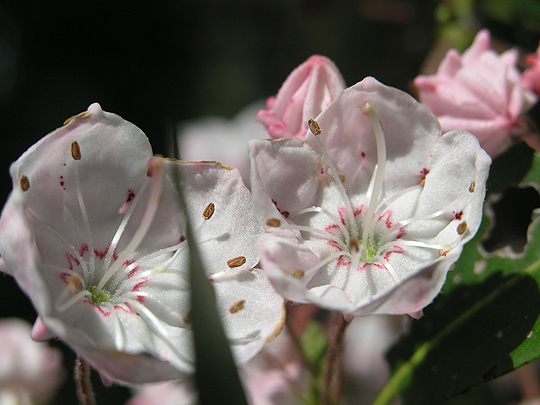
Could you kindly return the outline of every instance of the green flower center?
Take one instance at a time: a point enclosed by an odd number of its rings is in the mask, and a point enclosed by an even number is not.
[[[111,295],[109,291],[105,290],[97,291],[97,286],[92,286],[94,287],[89,287],[88,290],[91,294],[91,300],[94,304],[99,305],[105,302],[111,302]]]

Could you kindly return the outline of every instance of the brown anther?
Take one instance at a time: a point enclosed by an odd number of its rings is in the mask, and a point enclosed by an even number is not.
[[[243,256],[238,256],[227,261],[227,265],[231,268],[234,268],[239,267],[246,263],[246,258]]]
[[[73,159],[76,160],[80,160],[82,156],[81,155],[80,147],[77,141],[75,141],[71,143],[71,154]]]
[[[282,211],[281,214],[284,218],[288,218],[290,214],[288,211]]]
[[[439,249],[439,257],[445,257],[449,251],[450,252],[453,249],[449,247],[447,248],[445,248]]]
[[[205,220],[209,220],[213,215],[215,210],[215,206],[212,202],[208,204],[203,211],[202,215],[204,219]]]
[[[65,120],[63,124],[64,126],[77,119],[82,119],[91,117],[91,112],[87,111],[80,113]]]
[[[23,175],[20,179],[20,186],[22,190],[22,191],[26,191],[30,188],[30,184],[29,179],[27,176]]]
[[[305,273],[304,271],[300,269],[297,269],[293,271],[292,276],[295,278],[299,279],[303,278]]]
[[[268,218],[266,222],[267,226],[272,227],[278,227],[281,225],[281,221],[277,218]]]
[[[191,321],[191,311],[188,312],[183,316],[182,320],[184,323],[185,324],[189,324]]]
[[[236,302],[229,308],[229,312],[232,314],[244,309],[245,300],[241,300]]]
[[[316,136],[320,134],[321,132],[321,130],[319,124],[312,118],[311,117],[308,121],[308,126],[311,132]]]
[[[475,189],[475,181],[472,181],[469,187],[469,191],[470,193],[474,193]]]
[[[349,248],[352,250],[355,250],[357,252],[359,251],[359,247],[358,242],[357,240],[353,238],[353,240],[352,238],[349,244]]]
[[[466,221],[462,221],[457,227],[457,232],[460,236],[461,235],[467,230],[467,225]]]
[[[344,183],[346,178],[345,175],[341,174],[339,174],[339,178],[342,183]]]

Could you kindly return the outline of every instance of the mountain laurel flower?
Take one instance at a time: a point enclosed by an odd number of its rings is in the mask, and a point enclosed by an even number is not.
[[[262,267],[278,292],[291,301],[316,304],[330,310],[340,311],[348,316],[375,313],[420,315],[421,311],[438,293],[449,269],[460,255],[463,244],[472,238],[480,224],[487,177],[491,159],[480,147],[477,139],[465,131],[453,131],[442,135],[438,121],[428,109],[404,92],[383,85],[371,77],[345,90],[315,119],[309,119],[310,132],[305,139],[254,140],[250,142],[252,189],[255,211],[267,231],[256,242]]]
[[[503,152],[511,143],[512,139],[528,134],[528,127],[519,119],[537,100],[537,96],[528,88],[523,86],[517,66],[518,55],[517,50],[511,49],[499,55],[492,49],[489,31],[483,29],[477,35],[472,45],[461,55],[455,50],[449,50],[434,75],[420,75],[413,82],[418,91],[420,100],[423,104],[427,105],[440,121],[443,132],[458,129],[467,130],[478,138],[483,148],[493,157]]]
[[[317,116],[345,87],[344,80],[335,64],[328,58],[318,55],[313,55],[290,74],[280,89],[276,97],[267,98],[267,109],[260,110],[257,114],[257,119],[266,126],[268,132],[272,138],[296,137],[304,140],[307,130],[307,120],[311,117]]]
[[[193,369],[192,334],[190,324],[189,252],[185,229],[187,216],[194,230],[194,243],[198,244],[201,257],[215,288],[219,310],[236,360],[241,363],[248,360],[281,329],[284,314],[283,301],[262,274],[254,268],[258,261],[254,242],[263,230],[254,217],[250,195],[237,171],[215,162],[181,162],[153,157],[149,141],[140,129],[116,115],[102,111],[98,104],[92,104],[87,111],[71,118],[60,128],[43,138],[20,157],[10,168],[14,188],[0,217],[0,249],[6,268],[35,305],[38,315],[32,336],[39,340],[56,336],[64,341],[101,373],[104,378],[132,383],[149,382],[186,377]],[[177,176],[186,202],[186,213],[179,207],[176,180]]]

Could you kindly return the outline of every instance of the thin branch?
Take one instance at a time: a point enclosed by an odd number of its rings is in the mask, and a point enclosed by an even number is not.
[[[323,379],[323,383],[320,400],[320,405],[330,405],[340,403],[342,378],[343,372],[343,346],[345,331],[349,323],[344,318],[342,313],[334,313],[330,326],[330,342],[327,350],[325,367]]]
[[[77,393],[78,393],[79,401],[81,405],[96,405],[96,403],[93,392],[90,378],[91,374],[91,370],[89,365],[82,357],[78,356],[75,362],[75,380],[78,388]]]

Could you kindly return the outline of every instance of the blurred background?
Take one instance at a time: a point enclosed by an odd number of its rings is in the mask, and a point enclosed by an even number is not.
[[[540,37],[540,2],[533,0],[438,1],[414,0],[206,0],[109,1],[105,4],[75,0],[69,1],[1,0],[0,15],[0,200],[5,201],[11,188],[8,168],[26,149],[49,132],[62,125],[65,119],[84,110],[93,102],[99,102],[104,110],[114,112],[139,126],[149,137],[155,152],[167,155],[167,137],[178,122],[208,115],[231,117],[248,104],[275,94],[291,70],[315,53],[329,56],[337,65],[349,86],[368,76],[373,76],[384,83],[409,92],[412,79],[423,69],[431,69],[449,46],[461,48],[467,47],[478,29],[487,27],[501,46],[518,46],[524,54],[536,51]],[[21,293],[11,277],[0,275],[0,317],[21,317],[33,323],[35,313],[27,298]],[[70,374],[75,356],[59,342],[52,342],[63,350],[66,369],[65,381],[54,403],[76,403],[75,388]],[[98,404],[121,403],[130,393],[124,388],[105,389],[95,380]]]

